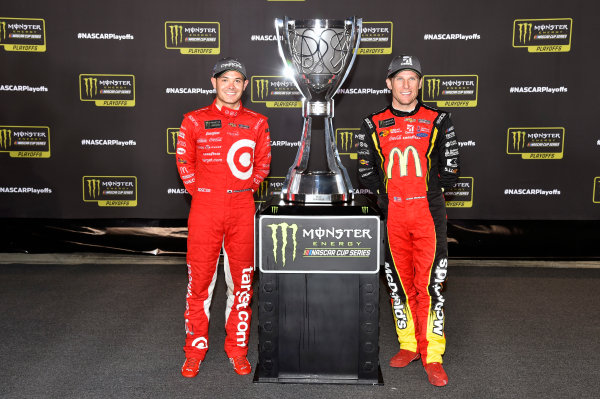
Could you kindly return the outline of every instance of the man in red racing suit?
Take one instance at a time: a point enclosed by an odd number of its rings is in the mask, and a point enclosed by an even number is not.
[[[447,264],[446,213],[442,189],[452,187],[459,176],[458,146],[454,129],[448,113],[426,106],[416,99],[421,85],[421,70],[419,61],[413,56],[398,56],[390,64],[386,81],[393,98],[391,106],[372,114],[364,120],[359,137],[359,180],[375,194],[387,194],[388,213],[387,226],[388,255],[385,264],[385,275],[391,295],[395,325],[401,349],[390,361],[392,367],[403,367],[420,357],[431,383],[438,386],[446,385],[448,378],[441,364],[445,346],[442,286],[446,279]]]
[[[251,370],[246,358],[251,316],[250,301],[253,293],[252,286],[254,263],[254,218],[255,208],[253,193],[269,173],[271,157],[269,130],[266,117],[243,107],[240,100],[243,91],[248,83],[245,68],[238,60],[228,58],[219,61],[213,71],[212,81],[218,95],[211,105],[186,114],[181,125],[176,152],[178,171],[187,191],[193,196],[188,221],[188,245],[187,260],[189,280],[187,289],[185,319],[186,337],[184,349],[187,358],[181,373],[186,377],[195,377],[208,349],[209,311],[214,287],[221,248],[224,254],[224,271],[227,287],[225,350],[237,374],[248,374]]]

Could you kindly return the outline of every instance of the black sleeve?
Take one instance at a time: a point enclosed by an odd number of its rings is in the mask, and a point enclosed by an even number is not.
[[[449,113],[442,113],[438,118],[439,127],[438,152],[440,163],[439,167],[440,185],[444,188],[450,188],[456,183],[460,174],[460,165],[458,143],[458,141],[454,127]]]
[[[358,148],[357,152],[358,160],[358,175],[360,186],[367,188],[374,194],[381,194],[385,193],[385,189],[383,175],[383,171],[380,166],[382,161],[376,148],[377,136],[373,122],[368,118],[364,118],[361,129],[357,136]]]

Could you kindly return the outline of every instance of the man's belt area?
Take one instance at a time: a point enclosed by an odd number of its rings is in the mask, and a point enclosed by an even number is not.
[[[236,190],[226,190],[227,193],[237,193],[249,191],[253,191],[252,190],[251,188],[246,188],[248,189]]]
[[[228,190],[230,189],[224,190],[227,193],[239,193],[248,191],[252,191],[251,187],[246,189],[236,190]],[[197,191],[200,192],[215,192],[217,191],[209,188],[197,188]]]

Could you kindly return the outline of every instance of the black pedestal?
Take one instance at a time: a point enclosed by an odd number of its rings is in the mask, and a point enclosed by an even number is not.
[[[259,287],[257,292],[259,304],[259,360],[254,377],[254,382],[306,383],[383,384],[378,358],[379,284],[379,267],[382,260],[381,252],[380,217],[377,209],[360,196],[354,201],[343,204],[301,206],[273,200],[265,204],[257,213]]]

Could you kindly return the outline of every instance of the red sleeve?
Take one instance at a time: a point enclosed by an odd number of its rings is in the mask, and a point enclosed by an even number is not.
[[[176,151],[176,156],[178,171],[181,178],[187,191],[193,196],[195,191],[196,184],[195,183],[196,149],[194,135],[195,130],[193,121],[190,118],[190,116],[185,116],[181,125],[178,137]]]
[[[258,123],[256,146],[254,152],[254,158],[252,182],[252,190],[256,192],[260,184],[268,175],[270,171],[271,155],[271,149],[269,127],[266,119],[261,119]]]

